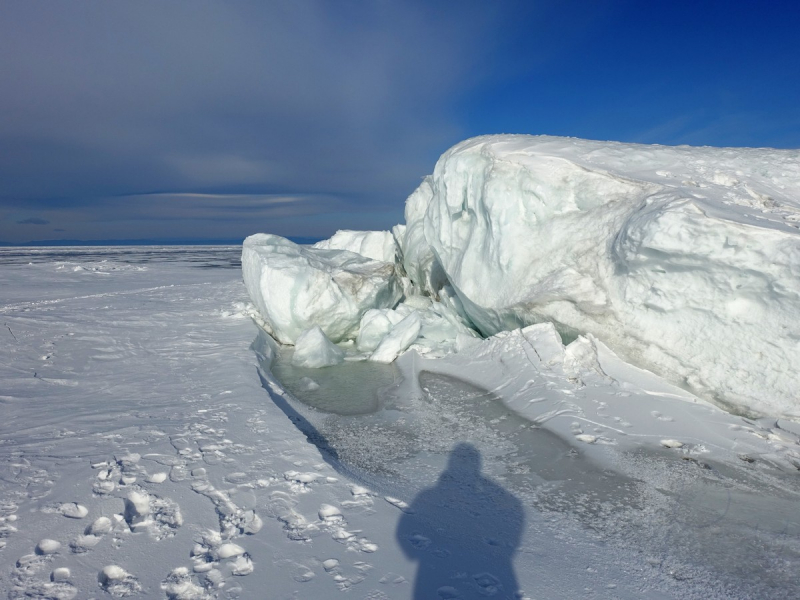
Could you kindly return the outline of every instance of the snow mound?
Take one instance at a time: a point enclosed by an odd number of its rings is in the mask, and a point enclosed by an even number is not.
[[[299,335],[317,324],[333,342],[355,338],[362,315],[370,308],[395,306],[401,295],[400,288],[394,274],[394,264],[371,259],[347,250],[303,247],[279,236],[264,234],[257,234],[247,238],[243,244],[242,262],[243,278],[251,298],[273,336],[283,344],[293,344]]]
[[[396,245],[392,233],[385,231],[364,231],[340,230],[329,239],[318,242],[313,247],[318,249],[333,250],[347,250],[377,261],[395,263]]]
[[[738,410],[800,416],[796,393],[800,354],[800,151],[649,146],[533,136],[487,136],[464,141],[441,156],[431,177],[409,198],[406,208],[407,225],[401,245],[404,268],[416,288],[434,297],[445,280],[452,285],[469,320],[485,335],[543,321],[552,321],[564,336],[591,333],[623,357],[689,389]]]
[[[295,350],[291,362],[296,366],[311,368],[318,368],[337,365],[343,362],[345,353],[331,342],[319,326],[314,326],[299,336],[295,343]]]

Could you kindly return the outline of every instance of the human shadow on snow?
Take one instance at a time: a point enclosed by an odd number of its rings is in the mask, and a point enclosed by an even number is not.
[[[400,520],[396,532],[397,539],[407,557],[419,563],[413,598],[417,600],[435,600],[447,598],[469,599],[474,598],[516,599],[521,597],[512,561],[519,544],[524,524],[524,514],[521,502],[497,483],[481,474],[481,454],[472,444],[460,443],[452,450],[447,467],[434,486],[420,492]]]

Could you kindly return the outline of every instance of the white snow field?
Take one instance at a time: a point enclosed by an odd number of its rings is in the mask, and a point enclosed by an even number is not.
[[[262,328],[241,279],[238,248],[141,248],[0,249],[0,567],[0,593],[12,598],[274,598],[278,599],[541,598],[797,598],[800,557],[798,424],[779,418],[755,420],[730,414],[618,358],[596,337],[585,335],[565,347],[551,324],[544,323],[479,339],[457,318],[457,297],[449,305],[409,293],[396,312],[382,312],[391,328],[417,314],[421,337],[392,363],[363,360],[379,348],[375,341],[339,344],[347,360],[337,366],[316,368],[295,364],[293,346],[277,344]],[[437,354],[433,340],[451,331],[460,340]]]

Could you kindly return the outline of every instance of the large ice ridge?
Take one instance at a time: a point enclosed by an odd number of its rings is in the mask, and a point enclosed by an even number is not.
[[[406,224],[394,228],[394,254],[385,231],[378,237],[346,235],[326,247],[368,246],[383,259],[398,257],[383,275],[394,293],[376,294],[360,305],[345,327],[332,320],[316,323],[312,317],[293,329],[272,323],[276,330],[297,332],[277,339],[290,344],[302,331],[317,323],[333,341],[357,338],[367,308],[402,313],[382,320],[386,336],[409,310],[437,311],[453,329],[438,330],[438,342],[430,340],[426,347],[447,346],[448,351],[459,349],[455,339],[471,329],[485,336],[540,322],[552,322],[566,341],[590,333],[624,358],[700,395],[741,412],[800,417],[800,153],[788,150],[648,146],[539,136],[500,136],[472,138],[449,149],[406,203]],[[249,258],[245,276],[249,289],[268,290],[295,313],[309,310],[290,283],[263,282],[269,269]],[[263,293],[253,299],[267,322],[275,315]],[[377,330],[373,315],[367,319],[372,337]],[[260,259],[269,264],[273,259],[263,254]]]

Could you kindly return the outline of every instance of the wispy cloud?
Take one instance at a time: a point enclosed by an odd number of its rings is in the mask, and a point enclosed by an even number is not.
[[[5,4],[0,9],[0,77],[9,87],[0,97],[0,203],[22,202],[44,208],[71,208],[66,219],[94,218],[107,214],[107,198],[195,190],[202,193],[315,198],[332,197],[349,210],[398,207],[443,150],[465,135],[449,108],[456,97],[490,72],[488,57],[494,44],[488,33],[510,14],[486,2],[467,1],[456,12],[425,1],[329,2],[322,0],[279,3],[157,2],[67,5]],[[258,210],[286,214],[315,205],[306,200]],[[184,214],[201,218],[212,211],[207,201],[196,197]],[[153,208],[158,219],[166,209],[139,199],[138,206]],[[235,211],[236,202],[228,198],[226,206]],[[120,206],[120,218],[132,211]]]

